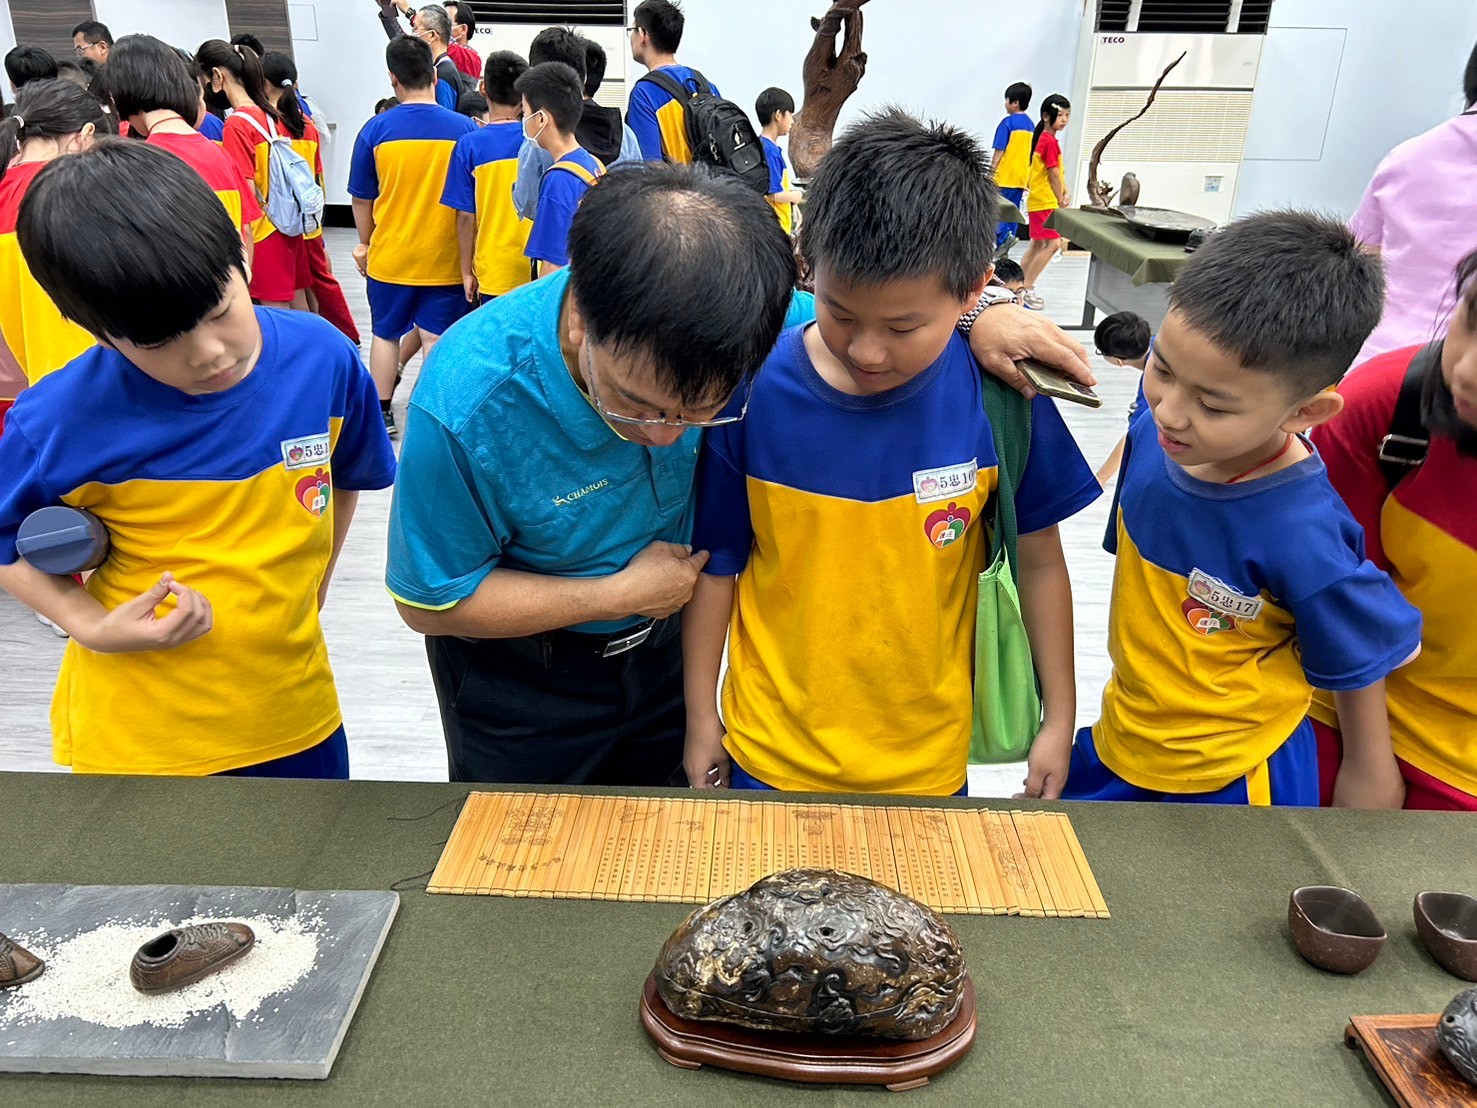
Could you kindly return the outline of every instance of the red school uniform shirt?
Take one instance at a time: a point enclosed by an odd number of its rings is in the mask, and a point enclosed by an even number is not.
[[[448,47],[448,54],[456,68],[462,73],[477,81],[483,76],[483,64],[480,55],[470,47],[451,42]]]
[[[1477,488],[1477,459],[1460,454],[1450,438],[1432,437],[1426,462],[1390,491],[1376,459],[1380,440],[1388,433],[1401,383],[1418,346],[1382,354],[1350,374],[1338,388],[1346,404],[1339,417],[1311,432],[1331,481],[1366,534],[1366,556],[1388,572],[1408,601],[1421,610],[1424,621],[1421,654],[1387,678],[1387,695],[1394,752],[1410,765],[1468,794],[1477,795],[1477,754],[1472,741],[1477,728],[1477,624],[1470,616],[1471,583],[1477,579],[1477,511],[1473,511],[1473,490]],[[1313,715],[1331,723],[1327,698],[1319,696]]]
[[[216,194],[237,226],[249,229],[263,214],[257,201],[253,184],[219,146],[199,132],[184,134],[154,132],[149,135],[147,142],[175,154],[197,171]]]

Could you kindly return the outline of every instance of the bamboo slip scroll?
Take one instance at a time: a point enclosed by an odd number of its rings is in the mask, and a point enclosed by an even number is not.
[[[747,887],[767,874],[799,867],[834,868],[873,878],[945,913],[1050,917],[1108,918],[1108,909],[1069,818],[1061,813],[867,806],[700,798],[696,796],[646,797],[502,792],[471,792],[427,888],[432,893],[703,904]]]

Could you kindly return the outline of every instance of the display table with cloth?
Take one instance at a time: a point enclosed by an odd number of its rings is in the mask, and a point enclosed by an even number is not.
[[[1168,310],[1167,290],[1181,266],[1191,257],[1182,244],[1154,241],[1132,227],[1124,218],[1076,208],[1057,209],[1048,220],[1046,225],[1091,254],[1080,329],[1093,329],[1095,310],[1107,314],[1130,310],[1144,317],[1156,332]]]
[[[1009,801],[926,798],[892,803],[1067,810],[1113,915],[1108,920],[946,916],[962,943],[978,996],[979,1031],[973,1052],[917,1096],[932,1104],[1381,1105],[1387,1101],[1359,1055],[1342,1046],[1350,1014],[1440,1011],[1462,986],[1422,950],[1411,925],[1411,898],[1424,889],[1477,890],[1477,820],[1450,814],[1118,804],[1022,805]],[[856,1090],[803,1087],[713,1070],[681,1071],[662,1061],[637,1020],[642,986],[665,939],[692,909],[683,905],[437,895],[421,892],[469,787],[449,784],[103,777],[0,773],[0,838],[7,846],[0,880],[10,883],[257,885],[319,890],[400,888],[403,903],[330,1077],[324,1082],[6,1075],[5,1101],[33,1108],[84,1103],[221,1105],[600,1104],[840,1104],[865,1094]],[[1288,892],[1304,884],[1343,884],[1363,893],[1392,934],[1379,962],[1358,978],[1332,976],[1305,965],[1291,947],[1285,921]]]

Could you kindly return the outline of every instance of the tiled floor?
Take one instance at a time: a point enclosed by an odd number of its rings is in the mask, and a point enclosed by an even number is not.
[[[421,638],[403,626],[382,586],[389,492],[365,494],[338,567],[324,622],[345,713],[354,776],[362,778],[444,780],[446,772],[440,725]],[[63,644],[10,597],[0,593],[0,770],[52,770],[47,712]],[[1076,601],[1078,720],[1092,722],[1108,667],[1104,646],[1112,563],[1100,548],[1108,508],[1106,497],[1062,527]],[[1060,406],[1089,463],[1095,467],[1107,456],[1123,429],[1125,410],[1136,389],[1133,375],[1094,358],[1105,406],[1095,411],[1069,404]],[[1039,286],[1052,318],[1068,326],[1079,320],[1086,275],[1086,256],[1070,256],[1050,265]],[[363,286],[349,261],[353,232],[331,228],[327,233],[331,255],[368,345],[368,310]],[[975,795],[1008,795],[1019,788],[1022,767],[974,767],[969,780]],[[399,393],[408,396],[415,369]],[[1090,348],[1091,335],[1078,335]]]

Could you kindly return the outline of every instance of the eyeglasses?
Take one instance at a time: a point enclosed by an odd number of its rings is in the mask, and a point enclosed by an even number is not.
[[[587,341],[584,348],[587,381],[590,387],[590,396],[597,413],[607,421],[624,425],[647,426],[659,426],[683,428],[711,428],[733,424],[744,420],[752,395],[754,374],[748,374],[743,404],[736,415],[698,421],[640,418],[612,412],[599,396],[590,348]]]

